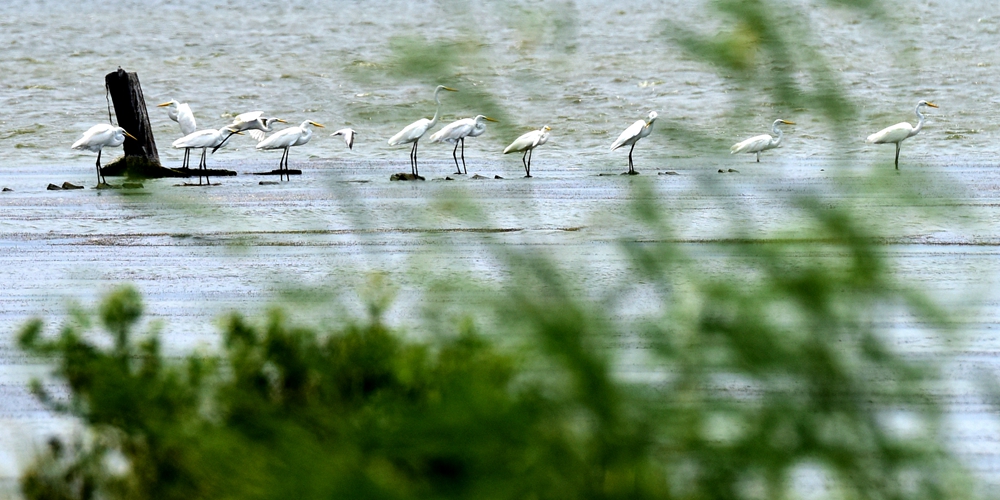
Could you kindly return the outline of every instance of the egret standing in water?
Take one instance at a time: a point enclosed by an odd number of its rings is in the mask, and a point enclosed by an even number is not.
[[[637,121],[624,130],[616,140],[612,144],[610,149],[613,151],[619,148],[627,145],[631,146],[629,153],[628,160],[629,169],[627,174],[634,175],[637,173],[634,169],[632,153],[638,140],[647,136],[651,133],[653,124],[658,116],[655,111],[650,111],[646,119]]]
[[[776,119],[772,125],[772,132],[778,137],[773,137],[767,134],[764,134],[752,137],[736,144],[731,147],[731,154],[746,153],[756,153],[756,161],[760,163],[760,153],[763,151],[776,148],[780,145],[783,137],[783,132],[778,128],[778,124],[794,125],[794,122],[781,119]]]
[[[103,178],[100,161],[102,149],[104,147],[117,147],[123,144],[126,137],[136,140],[136,138],[120,127],[107,124],[97,124],[88,129],[79,140],[74,143],[71,148],[77,150],[87,150],[98,153],[96,164],[98,179],[98,186],[107,182],[102,182]]]
[[[531,153],[533,149],[546,143],[549,137],[550,127],[546,125],[539,129],[524,134],[519,137],[504,149],[503,153],[506,154],[513,152],[524,152],[522,160],[526,173],[525,177],[530,178]]]
[[[187,103],[180,103],[176,100],[172,100],[158,105],[158,107],[170,107],[168,110],[168,117],[179,124],[182,134],[187,135],[194,133],[197,127],[195,118],[191,109]]]
[[[466,166],[464,155],[464,141],[466,137],[476,137],[483,134],[486,130],[486,121],[496,122],[498,120],[482,115],[478,115],[473,118],[467,118],[455,121],[447,125],[437,132],[430,136],[430,140],[436,143],[443,142],[454,143],[453,156],[456,166],[456,174],[463,174],[463,170]],[[460,142],[462,149],[461,157],[462,159],[462,169],[459,169],[456,153]]]
[[[331,137],[342,136],[345,143],[349,149],[353,149],[353,146],[356,134],[356,131],[351,128],[344,128],[338,130],[331,134]]]
[[[281,159],[279,162],[279,179],[281,179],[282,165],[284,169],[285,174],[290,182],[290,174],[288,174],[288,155],[290,147],[304,145],[309,141],[312,135],[312,131],[309,127],[309,125],[321,128],[325,128],[324,126],[308,119],[298,126],[290,127],[276,132],[256,145],[256,149],[261,150],[268,150],[283,149],[284,151]]]
[[[206,162],[206,154],[207,148],[218,148],[232,133],[241,134],[234,130],[229,126],[216,130],[211,129],[198,131],[178,139],[172,143],[172,148],[185,149],[185,158],[182,168],[189,169],[189,150],[195,148],[202,148],[201,158],[198,166],[199,172],[199,185],[201,185],[202,170],[205,170],[205,178],[209,185],[211,185]]]
[[[918,117],[918,122],[915,128],[905,121],[886,128],[867,137],[866,144],[874,144],[895,143],[896,147],[895,160],[895,167],[898,171],[898,161],[901,142],[910,137],[917,135],[922,129],[925,121],[925,117],[920,111],[922,106],[928,106],[934,108],[938,108],[935,104],[921,99],[916,106],[915,112]]]
[[[410,155],[411,167],[411,172],[414,176],[418,176],[417,155],[417,148],[419,139],[423,137],[429,130],[435,126],[438,120],[441,105],[439,95],[442,90],[457,92],[457,90],[442,85],[436,87],[434,94],[434,99],[436,103],[436,110],[433,118],[429,119],[423,118],[416,121],[407,126],[388,140],[388,144],[392,146],[409,143],[413,144]]]

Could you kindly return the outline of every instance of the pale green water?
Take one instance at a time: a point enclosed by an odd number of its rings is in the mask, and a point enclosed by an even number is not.
[[[851,204],[887,230],[900,277],[969,313],[968,342],[947,375],[957,383],[946,391],[954,418],[954,446],[983,477],[998,480],[997,422],[964,385],[980,367],[995,371],[1000,315],[997,299],[1000,172],[993,166],[1000,16],[992,2],[908,2],[893,10],[894,30],[845,10],[809,9],[817,38],[853,99],[864,106],[851,143],[837,142],[818,113],[795,109],[786,118],[796,121],[781,149],[765,154],[762,164],[727,155],[730,143],[766,130],[776,113],[762,97],[748,95],[738,83],[681,54],[663,34],[665,18],[712,32],[719,28],[700,2],[636,2],[610,7],[601,2],[490,2],[467,8],[460,2],[379,2],[379,9],[359,2],[229,2],[215,7],[199,2],[59,2],[47,0],[0,4],[0,105],[0,184],[15,190],[0,197],[0,432],[0,466],[0,477],[11,478],[30,455],[30,443],[65,425],[37,405],[23,387],[29,377],[44,371],[10,346],[14,329],[33,314],[60,319],[69,299],[89,304],[113,283],[135,282],[146,297],[151,317],[165,321],[169,349],[210,348],[217,341],[211,321],[225,308],[256,312],[287,284],[349,290],[370,271],[386,270],[402,289],[390,319],[399,324],[416,323],[422,306],[435,301],[418,293],[425,284],[412,268],[445,277],[469,274],[491,284],[504,278],[490,246],[548,253],[582,274],[577,289],[590,296],[613,287],[624,274],[618,239],[646,237],[629,216],[633,184],[648,184],[668,207],[679,237],[706,263],[719,259],[710,241],[732,235],[734,224],[756,236],[778,235],[806,223],[789,208],[789,193],[816,192],[829,205]],[[108,120],[102,78],[120,65],[139,74],[148,105],[174,98],[192,104],[201,128],[218,128],[234,113],[261,108],[294,123],[313,118],[329,128],[292,152],[291,163],[304,174],[278,186],[261,186],[248,172],[268,169],[279,155],[255,152],[245,137],[210,160],[242,174],[212,188],[175,188],[173,179],[147,182],[146,194],[128,196],[96,191],[47,192],[46,183],[94,184],[93,156],[68,147],[89,125]],[[407,168],[407,148],[390,148],[384,141],[411,120],[434,113],[431,91],[437,83],[496,95],[507,129],[496,127],[468,144],[469,171],[506,180],[389,184],[388,175]],[[357,78],[356,69],[391,60],[390,39],[409,35],[434,40],[476,40],[484,59],[459,65],[451,82]],[[597,175],[625,170],[625,152],[606,150],[619,131],[651,109],[659,111],[662,123],[682,124],[716,139],[686,149],[661,126],[635,149],[639,179]],[[921,135],[904,143],[901,176],[891,172],[891,147],[864,147],[865,135],[895,122],[914,119],[911,109],[919,98],[937,102]],[[518,133],[545,124],[553,126],[553,139],[536,153],[532,180],[523,180],[519,158],[498,154]],[[908,209],[908,200],[865,197],[871,182],[898,182],[920,191],[941,216],[932,220]],[[912,356],[936,356],[952,349],[916,335],[902,317],[885,320]],[[168,146],[180,133],[162,109],[149,110],[163,161],[177,165],[182,155]],[[450,148],[423,144],[421,173],[437,179],[451,172]],[[473,199],[488,214],[484,220],[470,220],[462,207],[440,205],[461,196]],[[445,98],[444,120],[477,114],[475,104]],[[353,152],[328,133],[347,124],[361,133]],[[638,299],[625,318],[656,306]],[[653,175],[670,169],[678,176]]]

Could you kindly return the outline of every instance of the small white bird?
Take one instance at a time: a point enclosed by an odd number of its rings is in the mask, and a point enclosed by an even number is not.
[[[138,140],[122,128],[107,124],[97,124],[88,129],[79,140],[74,143],[71,148],[77,150],[86,150],[98,153],[96,164],[98,179],[98,185],[107,183],[102,181],[103,177],[101,171],[100,161],[102,148],[107,147],[117,147],[123,144],[126,137],[136,140]]]
[[[530,178],[531,153],[533,149],[546,143],[549,137],[550,127],[546,125],[539,129],[524,134],[519,137],[504,149],[503,153],[506,154],[513,152],[524,152],[522,160],[526,173],[526,177]]]
[[[344,128],[338,130],[331,134],[331,137],[342,136],[345,143],[349,149],[353,149],[353,146],[357,132],[351,128]]]
[[[285,174],[290,182],[290,176],[287,172],[288,168],[287,160],[290,147],[304,145],[309,141],[312,135],[312,131],[309,127],[309,125],[321,128],[325,128],[324,126],[311,120],[303,121],[299,126],[291,127],[278,131],[267,137],[255,147],[259,150],[268,150],[283,149],[284,151],[281,159],[279,162],[279,177],[283,165]]]
[[[206,154],[207,148],[215,148],[219,146],[231,135],[240,133],[227,126],[218,130],[210,129],[198,131],[176,140],[172,143],[172,148],[185,149],[185,157],[182,168],[186,169],[189,168],[189,150],[195,148],[202,148],[201,158],[198,166],[199,172],[199,185],[201,185],[202,170],[205,169],[205,180],[211,185],[208,175],[206,160]]]
[[[462,170],[466,167],[464,156],[464,140],[468,137],[476,137],[483,134],[487,129],[485,121],[498,122],[494,119],[481,114],[473,118],[467,118],[455,121],[447,125],[437,132],[430,136],[430,140],[435,143],[446,142],[454,144],[453,155],[456,166],[456,174],[463,174]],[[458,160],[456,153],[460,143],[462,147],[462,169],[459,169]],[[467,174],[467,169],[464,173]]]
[[[180,103],[176,100],[172,100],[158,105],[158,107],[164,107],[171,106],[168,110],[168,117],[179,124],[182,134],[187,135],[195,132],[197,127],[195,118],[191,109],[187,103]]]
[[[776,148],[780,145],[783,137],[783,132],[778,128],[778,124],[794,125],[794,122],[781,119],[776,119],[772,125],[772,131],[777,137],[766,134],[755,136],[740,142],[731,147],[731,154],[746,153],[756,153],[756,161],[760,163],[760,153],[763,151]]]
[[[388,140],[388,144],[392,146],[409,143],[413,144],[410,155],[411,167],[411,172],[414,176],[418,176],[417,155],[417,148],[419,139],[423,137],[429,130],[435,126],[438,120],[441,105],[439,95],[442,90],[457,92],[457,90],[442,85],[436,87],[434,94],[434,99],[436,103],[436,108],[434,116],[430,119],[422,118],[412,123],[393,136]]]
[[[928,106],[934,108],[939,108],[936,104],[921,99],[916,106],[915,112],[918,117],[918,122],[915,128],[905,121],[886,128],[867,137],[866,144],[874,144],[895,143],[896,147],[895,160],[895,167],[898,171],[898,161],[901,142],[910,137],[917,135],[922,129],[925,121],[925,117],[920,110],[922,106]]]
[[[628,174],[632,175],[636,174],[633,163],[632,155],[635,145],[638,140],[647,136],[651,133],[653,124],[658,115],[655,111],[650,111],[646,120],[638,120],[624,130],[612,144],[610,150],[614,151],[622,146],[629,145],[631,146],[629,153],[628,160],[629,169]]]

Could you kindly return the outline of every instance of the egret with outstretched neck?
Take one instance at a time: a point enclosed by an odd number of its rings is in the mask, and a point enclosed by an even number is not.
[[[548,139],[551,128],[547,125],[539,129],[524,134],[519,137],[504,149],[503,153],[506,154],[513,152],[525,152],[521,160],[526,172],[526,178],[532,177],[530,173],[531,155],[533,149],[546,143]]]
[[[756,162],[760,162],[760,152],[779,147],[783,138],[783,132],[778,128],[778,124],[794,125],[794,122],[781,119],[776,119],[772,125],[772,131],[777,137],[766,134],[755,136],[740,142],[731,147],[731,154],[746,153],[756,153]]]
[[[456,166],[456,174],[463,174],[463,169],[467,175],[466,163],[464,157],[464,142],[466,137],[476,137],[483,134],[486,130],[486,121],[498,122],[494,119],[481,114],[475,117],[458,120],[447,125],[437,132],[430,136],[430,140],[435,143],[446,142],[450,143],[454,145],[453,156]],[[462,150],[461,156],[462,160],[462,168],[459,169],[457,154],[459,144],[461,144]]]
[[[629,169],[627,173],[634,176],[637,172],[634,169],[632,154],[636,143],[642,138],[646,137],[651,133],[653,125],[658,115],[655,111],[650,111],[646,120],[638,120],[624,130],[612,144],[610,148],[613,151],[619,148],[627,145],[631,146],[628,157],[628,163]]]
[[[98,153],[96,164],[98,180],[98,187],[102,184],[107,184],[105,179],[102,183],[103,178],[100,161],[101,157],[102,148],[107,147],[117,147],[123,144],[126,137],[136,140],[138,140],[121,127],[106,124],[97,124],[88,129],[79,140],[74,143],[71,148],[77,150],[87,150]]]
[[[246,131],[258,143],[264,139],[266,133],[272,131],[271,125],[275,123],[287,123],[285,120],[274,117],[265,117],[262,111],[254,111],[240,114],[235,117],[229,128],[234,131],[212,150],[213,153],[227,142],[229,138],[237,132],[242,132]]]
[[[436,103],[436,108],[434,116],[430,119],[422,118],[412,123],[393,136],[388,140],[388,144],[392,146],[409,143],[413,144],[410,155],[411,170],[412,175],[418,176],[417,153],[418,142],[429,130],[435,126],[438,120],[441,105],[439,95],[442,90],[457,92],[457,90],[441,85],[436,87],[434,94],[434,99]]]
[[[921,99],[914,110],[918,118],[918,122],[916,127],[911,126],[908,122],[902,122],[886,128],[867,137],[866,144],[874,144],[895,143],[896,147],[895,160],[895,167],[898,171],[898,162],[901,142],[910,137],[917,135],[922,129],[925,122],[925,117],[920,110],[922,106],[928,106],[934,108],[939,108],[936,104]]]

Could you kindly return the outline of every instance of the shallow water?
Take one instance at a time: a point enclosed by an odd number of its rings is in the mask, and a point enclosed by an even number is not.
[[[81,0],[73,10],[54,0],[0,4],[0,72],[0,186],[14,189],[0,196],[0,415],[0,437],[0,480],[9,485],[39,439],[67,424],[41,409],[23,387],[45,368],[11,347],[16,327],[37,314],[58,322],[70,301],[89,305],[114,283],[131,282],[141,288],[151,319],[163,321],[166,347],[174,352],[213,347],[219,339],[212,320],[228,308],[253,314],[291,288],[306,286],[328,291],[351,290],[372,271],[384,271],[401,289],[389,319],[403,325],[421,321],[421,307],[444,298],[420,295],[428,275],[441,279],[470,277],[495,285],[506,275],[496,254],[508,249],[547,253],[580,273],[579,292],[594,296],[617,285],[628,270],[618,242],[651,237],[630,216],[637,185],[647,186],[667,208],[677,236],[702,263],[726,266],[716,241],[746,234],[755,238],[789,235],[809,220],[791,207],[790,195],[813,192],[831,206],[851,205],[887,235],[884,251],[896,262],[899,277],[958,309],[969,318],[960,347],[925,337],[902,317],[885,319],[901,350],[914,357],[958,353],[945,373],[955,384],[942,389],[951,409],[953,444],[974,470],[991,482],[1000,482],[996,412],[978,401],[970,387],[978,369],[997,371],[999,312],[997,290],[1000,244],[1000,173],[992,162],[997,100],[992,84],[1000,79],[1000,15],[981,16],[996,9],[992,2],[908,2],[893,11],[888,31],[873,19],[836,9],[809,9],[816,38],[861,109],[853,143],[835,139],[817,112],[791,109],[785,145],[758,163],[726,154],[731,143],[766,130],[777,112],[768,102],[682,53],[665,39],[664,19],[714,32],[719,26],[702,2],[635,2],[611,10],[602,2],[499,2],[476,4],[387,1],[377,10],[355,2],[229,2],[214,5],[188,0],[154,3]],[[245,137],[211,157],[211,166],[234,169],[240,176],[212,179],[219,187],[177,187],[179,180],[153,180],[139,192],[45,191],[47,183],[94,185],[93,156],[68,147],[91,124],[108,120],[102,77],[120,65],[139,74],[148,106],[174,98],[191,103],[201,128],[222,127],[236,113],[261,108],[296,123],[309,118],[329,126],[290,156],[303,174],[278,185],[261,185],[253,172],[271,169],[280,155],[255,152]],[[411,120],[433,113],[432,88],[438,82],[495,96],[505,124],[468,143],[469,171],[490,179],[438,180],[452,171],[450,148],[426,144],[420,148],[425,184],[389,183],[388,176],[407,168],[407,149],[387,147],[384,140]],[[391,41],[409,36],[435,40],[475,40],[484,57],[457,66],[453,82],[367,78],[358,70],[392,60]],[[606,151],[615,135],[654,108],[664,124],[680,124],[707,135],[706,142],[683,145],[662,126],[636,148],[638,178],[614,175],[625,169],[625,151]],[[891,147],[863,146],[863,137],[883,126],[913,118],[912,107],[919,98],[937,102],[921,135],[904,143],[900,173],[891,168]],[[517,134],[544,124],[553,126],[553,139],[534,155],[533,179],[523,179],[520,158],[498,154]],[[167,165],[179,164],[181,153],[168,147],[180,133],[162,109],[149,109],[161,157]],[[480,113],[474,105],[444,98],[444,120]],[[328,133],[347,124],[360,132],[353,152]],[[871,194],[883,183],[894,183],[919,199]],[[348,312],[359,313],[356,296],[339,301]],[[656,306],[639,300],[625,317]],[[337,313],[322,306],[316,317]]]

